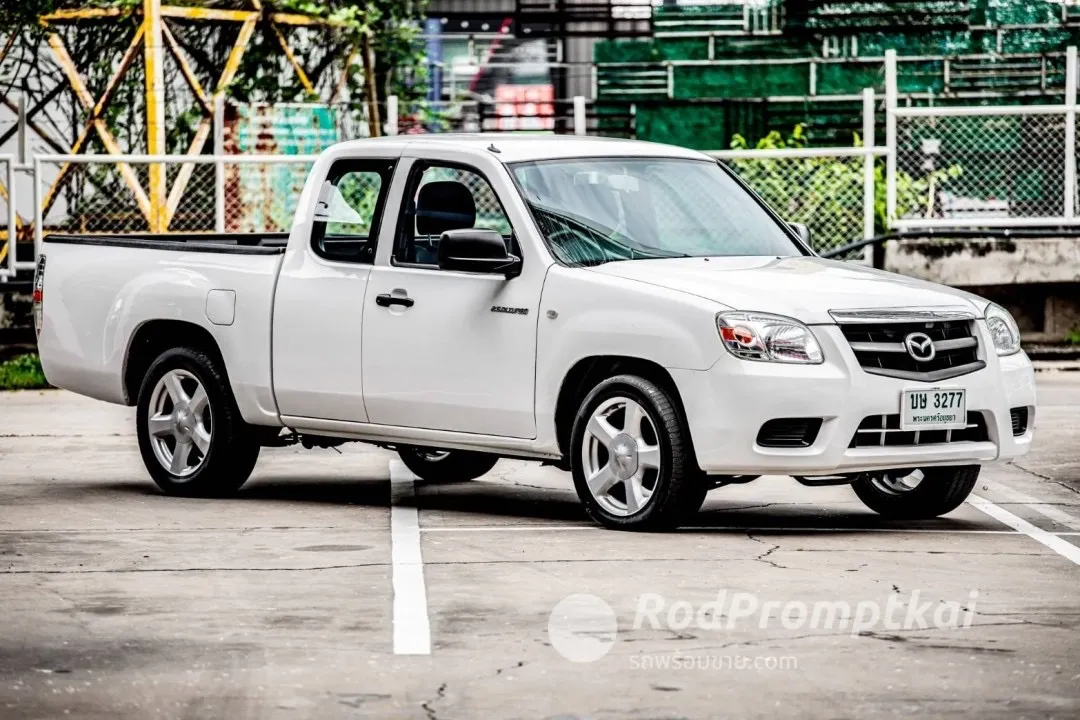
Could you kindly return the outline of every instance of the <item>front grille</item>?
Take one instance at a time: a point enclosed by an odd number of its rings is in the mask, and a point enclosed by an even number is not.
[[[984,368],[986,363],[978,358],[978,340],[974,334],[971,319],[930,321],[865,323],[841,323],[840,328],[866,373],[926,382],[933,382],[966,374]],[[926,334],[933,343],[934,357],[924,361],[916,359],[905,346],[905,338],[914,333]]]
[[[1021,436],[1026,433],[1028,427],[1029,417],[1028,407],[1018,407],[1010,409],[1012,432],[1014,436]]]
[[[763,424],[757,436],[756,443],[761,447],[784,448],[792,448],[807,447],[813,444],[821,427],[822,418],[782,418],[770,420]]]
[[[849,445],[850,448],[869,447],[903,447],[935,445],[963,442],[983,442],[989,439],[986,421],[982,412],[975,411],[967,413],[967,425],[964,429],[943,430],[905,431],[900,429],[900,414],[875,415],[867,416],[860,424]]]

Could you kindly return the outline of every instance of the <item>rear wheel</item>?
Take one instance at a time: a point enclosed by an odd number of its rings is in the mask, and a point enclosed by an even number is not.
[[[182,347],[164,351],[150,367],[141,388],[137,405],[137,432],[141,454],[149,473],[160,488],[170,495],[197,496],[218,496],[233,493],[243,485],[255,466],[260,448],[256,435],[240,416],[224,373],[215,360],[199,349]]]
[[[422,480],[432,482],[461,482],[475,479],[489,472],[498,461],[499,457],[488,454],[457,450],[447,450],[409,446],[399,446],[398,451],[399,456],[408,469]]]
[[[689,433],[673,399],[667,391],[645,378],[631,375],[620,375],[600,382],[583,401],[575,420],[571,438],[571,466],[576,489],[590,516],[602,525],[617,529],[654,530],[670,528],[700,508],[707,490],[706,479],[697,467],[690,450]]]
[[[955,510],[968,496],[975,486],[980,470],[980,465],[966,466],[892,470],[861,474],[851,485],[859,499],[869,508],[884,517],[895,519],[925,519],[937,517]]]

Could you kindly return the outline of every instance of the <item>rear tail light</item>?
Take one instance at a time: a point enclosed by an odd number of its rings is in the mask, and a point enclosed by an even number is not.
[[[37,335],[39,338],[43,327],[43,289],[46,258],[43,253],[39,259],[35,271],[32,299],[32,305],[34,320]]]

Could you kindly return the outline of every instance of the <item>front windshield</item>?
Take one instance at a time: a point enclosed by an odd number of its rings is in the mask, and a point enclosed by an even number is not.
[[[712,162],[687,159],[653,158],[590,159],[582,160],[558,160],[512,164],[513,173],[553,253],[561,262],[572,265],[594,265],[619,260],[715,256],[790,256],[803,254],[785,231],[728,173]]]

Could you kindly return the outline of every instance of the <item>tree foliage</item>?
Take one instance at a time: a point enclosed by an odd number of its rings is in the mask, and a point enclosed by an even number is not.
[[[358,116],[366,113],[367,87],[361,55],[346,69],[350,51],[366,41],[371,46],[376,100],[383,107],[387,95],[396,94],[406,103],[427,93],[426,60],[421,36],[425,0],[262,0],[263,14],[225,96],[238,102],[338,102],[343,112]],[[0,95],[24,94],[31,105],[67,80],[58,66],[50,61],[45,39],[48,32],[58,33],[95,99],[103,92],[141,19],[142,0],[22,0],[0,3],[0,48],[16,37],[0,70]],[[241,26],[236,22],[184,21],[166,18],[165,23],[181,48],[199,82],[207,92],[213,92]],[[144,81],[140,51],[117,90],[104,118],[125,151],[140,152],[145,141]],[[202,116],[176,62],[166,55],[164,78],[169,152],[184,152]],[[87,115],[69,90],[50,98],[39,123],[56,130],[55,137],[68,141]],[[272,12],[300,13],[330,20],[331,26],[276,26],[289,43],[315,90],[306,90],[283,51],[274,26],[267,20]],[[43,26],[40,16],[59,10],[81,8],[120,8],[119,17]],[[194,2],[176,0],[175,4],[251,10],[250,2]]]

